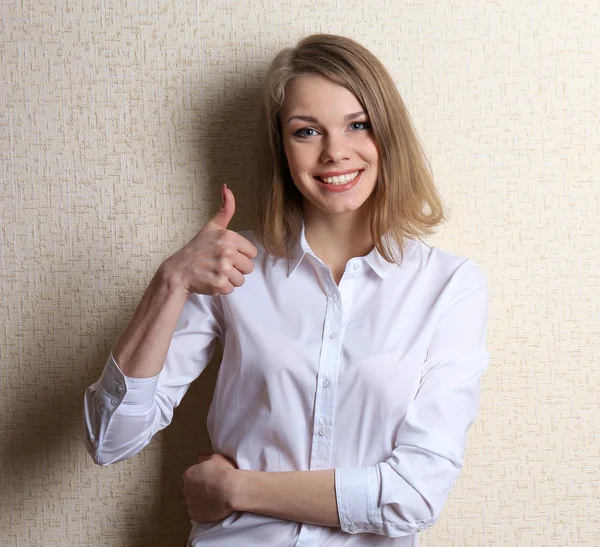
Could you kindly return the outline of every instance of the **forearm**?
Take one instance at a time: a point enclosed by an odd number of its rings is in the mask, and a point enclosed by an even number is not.
[[[263,472],[236,469],[232,477],[231,504],[235,511],[258,513],[296,522],[302,522],[334,527],[340,526],[337,508],[334,480],[334,469],[324,470],[289,472]]]
[[[151,281],[134,313],[126,329],[116,344],[113,350],[113,356],[120,369],[127,377],[151,377],[157,375],[161,371],[180,315],[187,298],[187,292],[177,280],[168,274],[163,265],[158,270]]]

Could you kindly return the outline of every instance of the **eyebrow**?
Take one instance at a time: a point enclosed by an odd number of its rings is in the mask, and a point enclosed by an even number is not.
[[[299,120],[314,123],[319,123],[318,118],[311,116],[303,116],[297,115],[289,118],[287,124],[294,120]],[[358,112],[348,114],[344,117],[344,121],[349,121],[359,117],[366,114],[363,110]]]

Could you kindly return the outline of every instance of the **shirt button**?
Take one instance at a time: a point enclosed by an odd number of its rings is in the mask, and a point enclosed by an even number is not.
[[[325,379],[323,382],[323,387],[325,388],[329,388],[331,385],[331,383],[329,379]]]
[[[312,524],[310,524],[306,527],[311,531],[312,531],[316,529],[316,526]]]
[[[319,427],[318,434],[320,436],[325,436],[327,433],[327,429],[325,427],[321,427],[320,429]]]
[[[329,334],[329,340],[333,340],[332,341],[336,339],[337,337],[337,333],[333,332]]]
[[[117,384],[116,388],[118,393],[122,393],[124,390],[124,386],[121,384]]]
[[[352,269],[355,271],[357,271],[361,269],[361,265],[359,263],[355,263],[354,265],[353,263]]]
[[[114,406],[116,406],[118,403],[119,402],[117,398],[112,398],[111,400],[111,404]]]
[[[102,413],[105,411],[105,405],[102,403],[101,402],[98,406],[98,410],[101,414]]]

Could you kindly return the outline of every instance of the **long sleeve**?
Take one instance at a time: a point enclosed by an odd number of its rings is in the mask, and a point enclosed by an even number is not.
[[[213,354],[217,337],[222,337],[216,298],[203,295],[191,294],[184,305],[171,341],[163,369],[158,375],[150,378],[129,378],[122,373],[111,352],[100,379],[86,390],[84,398],[85,443],[88,451],[96,463],[106,465],[129,458],[144,448],[156,432],[166,427],[171,421],[174,409],[180,402],[190,385],[205,369]]]
[[[467,432],[477,415],[481,378],[489,362],[489,354],[486,350],[486,334],[488,311],[488,288],[485,276],[478,266],[471,261],[450,280],[454,288],[440,317],[429,346],[418,391],[397,431],[395,447],[388,459],[372,467],[335,468],[335,483],[341,529],[349,533],[373,533],[391,537],[411,535],[432,525],[439,516],[442,506],[462,468]]]

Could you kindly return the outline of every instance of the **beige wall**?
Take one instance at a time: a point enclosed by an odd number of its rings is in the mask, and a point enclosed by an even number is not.
[[[413,116],[452,219],[431,241],[442,248],[476,259],[488,273],[491,287],[489,342],[492,359],[483,390],[480,417],[471,432],[466,468],[449,498],[439,523],[423,535],[423,546],[597,546],[600,535],[600,339],[600,230],[597,219],[600,206],[600,7],[593,1],[389,0],[179,1],[149,0],[114,2],[9,0],[0,7],[0,271],[2,296],[0,402],[0,545],[5,546],[182,546],[188,524],[180,492],[180,473],[193,462],[196,450],[208,449],[204,423],[217,363],[193,387],[172,425],[135,459],[106,468],[94,466],[84,449],[81,417],[83,389],[96,379],[158,263],[189,240],[217,206],[220,183],[227,181],[237,194],[240,212],[234,228],[242,228],[248,216],[246,171],[253,134],[253,110],[258,76],[276,50],[315,30],[346,34],[371,48],[389,67]]]

